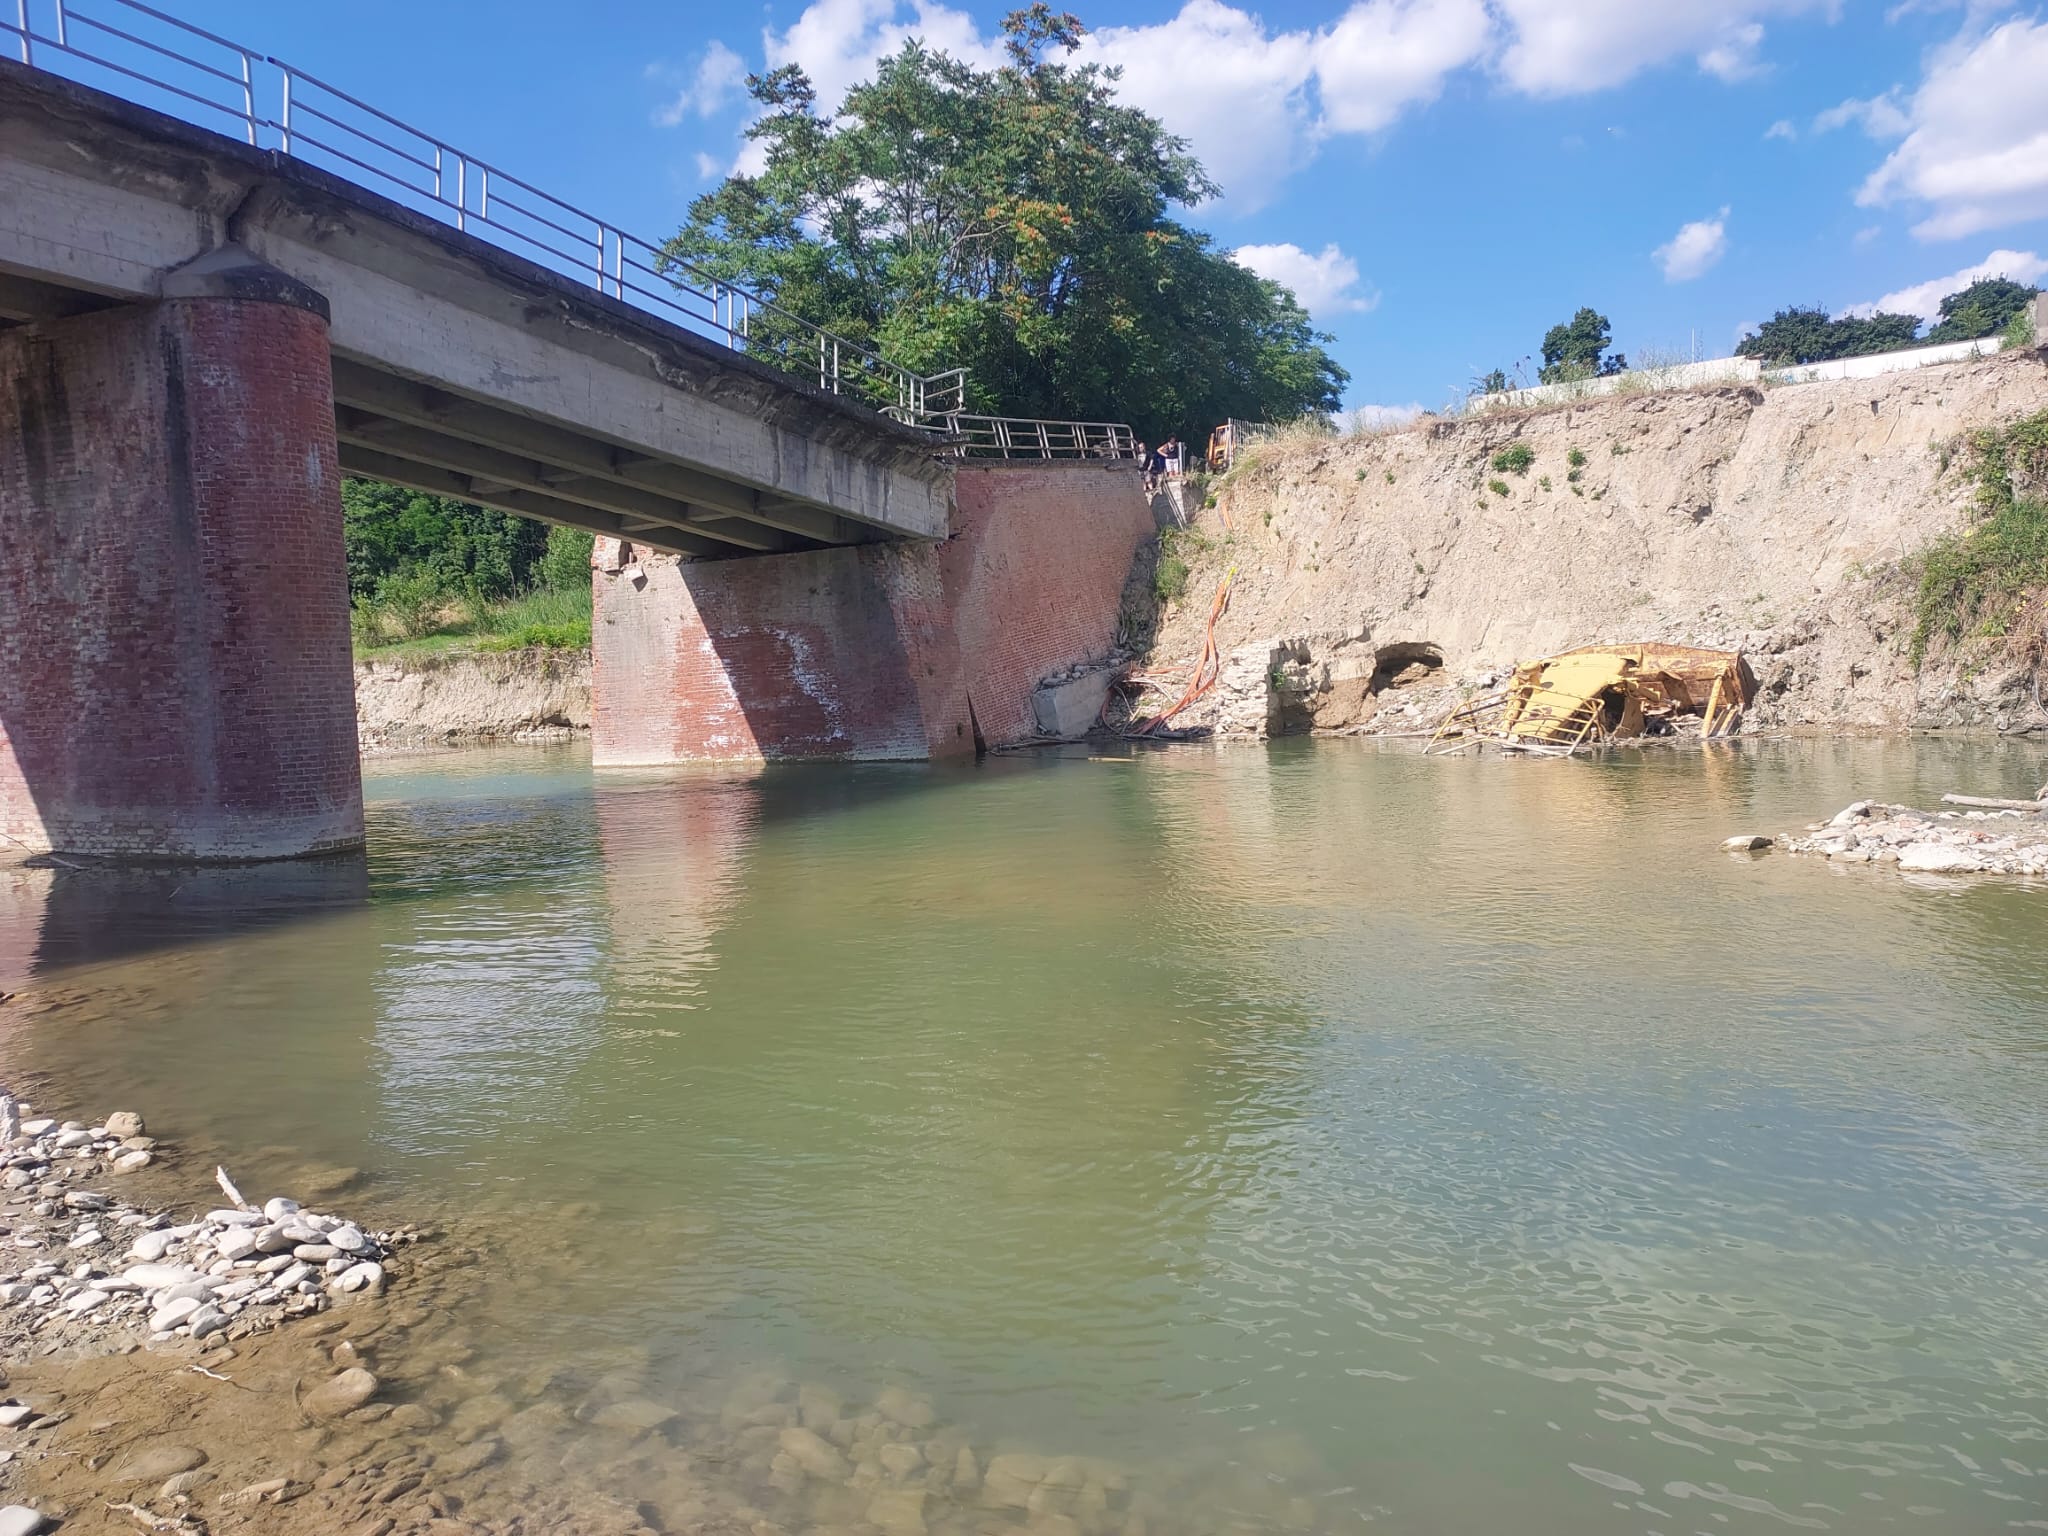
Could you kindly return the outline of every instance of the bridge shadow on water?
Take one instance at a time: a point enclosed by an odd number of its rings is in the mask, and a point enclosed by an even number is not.
[[[361,853],[259,864],[131,867],[40,859],[0,867],[0,997],[75,969],[332,920],[371,909],[439,901],[456,892],[491,894],[515,924],[520,907],[549,902],[578,871],[599,870],[614,910],[633,913],[655,892],[676,937],[713,921],[736,887],[746,853],[763,830],[777,823],[826,818],[974,782],[977,768],[900,764],[818,765],[593,774],[579,752],[550,764],[546,753],[523,749],[366,765],[368,847]]]

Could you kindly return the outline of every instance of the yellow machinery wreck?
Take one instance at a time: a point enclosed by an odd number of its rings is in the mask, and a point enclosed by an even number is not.
[[[1517,752],[1569,756],[1586,747],[1678,733],[1680,717],[1699,717],[1702,738],[1730,734],[1756,693],[1756,677],[1741,653],[1647,642],[1623,645],[1590,646],[1518,664],[1504,692],[1466,702],[1448,715],[1430,742],[1429,752],[1454,752],[1483,742]]]

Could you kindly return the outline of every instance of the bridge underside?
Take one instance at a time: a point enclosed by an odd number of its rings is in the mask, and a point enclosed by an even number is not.
[[[931,438],[758,363],[717,343],[289,157],[249,147],[85,88],[0,60],[0,324],[48,321],[164,297],[170,274],[253,262],[317,291],[329,305],[335,428],[343,469],[700,559],[945,536],[951,477],[933,459]]]

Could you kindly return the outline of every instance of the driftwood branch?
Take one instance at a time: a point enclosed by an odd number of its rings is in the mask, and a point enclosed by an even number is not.
[[[2041,812],[2048,809],[2042,801],[2000,798],[1988,798],[1949,793],[1942,796],[1943,803],[1976,808]]]

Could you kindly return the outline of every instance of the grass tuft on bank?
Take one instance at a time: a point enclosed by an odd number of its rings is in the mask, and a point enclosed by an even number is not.
[[[1915,623],[1910,656],[1917,669],[1933,647],[1975,641],[1999,641],[2017,658],[2039,665],[2048,649],[2048,410],[1999,428],[1975,433],[1969,441],[1969,475],[1975,482],[1980,521],[1966,531],[1935,541],[1908,566],[1916,583]]]
[[[447,594],[403,593],[403,602],[358,599],[351,609],[355,653],[359,659],[396,658],[466,651],[498,652],[525,649],[584,650],[591,644],[592,599],[587,579],[581,587],[544,587],[505,598],[485,599]]]

